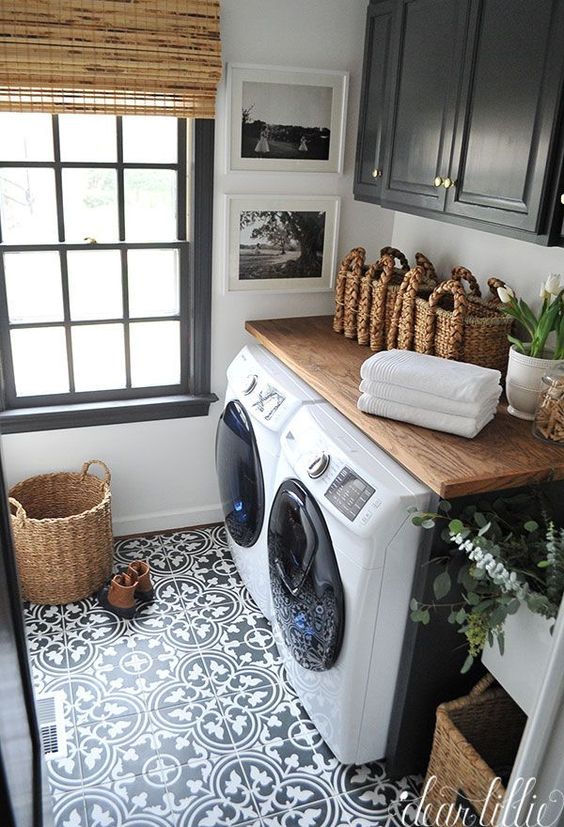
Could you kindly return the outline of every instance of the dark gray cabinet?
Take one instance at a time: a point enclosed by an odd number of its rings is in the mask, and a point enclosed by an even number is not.
[[[384,144],[385,114],[388,104],[391,33],[395,6],[395,0],[385,0],[369,7],[367,17],[364,58],[364,67],[361,97],[362,110],[359,125],[355,172],[355,191],[359,196],[363,196],[370,200],[380,198],[384,155]]]
[[[372,0],[369,7],[355,190],[355,197],[389,207],[547,244],[563,243],[561,191],[562,169],[562,108],[564,81],[564,0]],[[387,42],[375,61],[373,43]],[[379,142],[366,140],[372,133],[377,123]],[[371,185],[368,170],[382,172]]]
[[[463,69],[460,58],[465,46],[471,0],[399,0],[394,25],[391,76],[392,101],[387,130],[382,192],[383,201],[435,210],[444,210],[446,192],[443,183],[449,172],[458,98]]]
[[[453,157],[458,161],[453,173],[456,183],[447,194],[446,212],[535,232],[541,229],[543,191],[551,153],[556,141],[562,78],[562,55],[564,47],[564,17],[561,0],[481,0],[478,18],[466,71],[467,86],[459,120],[459,127]]]

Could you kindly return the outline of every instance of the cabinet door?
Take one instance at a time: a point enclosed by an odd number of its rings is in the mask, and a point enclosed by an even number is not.
[[[459,168],[452,173],[457,182],[448,193],[446,211],[451,214],[470,217],[531,231],[540,231],[541,206],[560,105],[563,61],[564,26],[564,4],[559,0],[479,0],[476,34],[472,58],[468,60],[465,98],[458,122],[460,127],[456,137],[454,158],[459,158]]]
[[[392,59],[395,72],[392,81],[395,99],[392,103],[382,188],[382,204],[405,205],[433,210],[443,210],[447,190],[434,182],[438,175],[442,179],[448,176],[454,129],[455,116],[464,63],[464,54],[469,22],[470,0],[399,0],[393,37],[396,52]]]
[[[355,172],[354,194],[357,199],[379,203],[381,191],[383,156],[383,135],[388,103],[389,79],[389,57],[392,22],[395,3],[390,0],[369,5],[367,17],[361,98],[360,105],[358,139]]]

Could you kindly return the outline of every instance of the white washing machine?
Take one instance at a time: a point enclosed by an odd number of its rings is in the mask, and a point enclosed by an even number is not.
[[[224,409],[219,422],[216,437],[216,467],[227,533],[234,561],[243,580],[261,611],[270,621],[272,614],[268,565],[267,536],[268,516],[274,493],[275,472],[280,452],[280,435],[285,425],[301,406],[320,402],[322,398],[271,354],[259,345],[249,345],[242,349],[227,370],[228,384]]]
[[[268,546],[274,616],[273,623],[277,643],[284,660],[288,678],[327,745],[341,762],[362,763],[383,758],[392,706],[421,530],[412,524],[408,507],[427,508],[431,493],[327,403],[300,409],[284,431],[274,499],[269,520]]]

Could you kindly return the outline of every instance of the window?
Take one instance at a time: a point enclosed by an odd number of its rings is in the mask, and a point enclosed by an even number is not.
[[[0,316],[2,351],[3,405],[0,422],[5,431],[203,414],[215,398],[209,392],[209,280],[213,122],[150,116],[62,115],[0,113]],[[194,147],[194,165],[187,163]],[[190,168],[193,187],[188,186]]]

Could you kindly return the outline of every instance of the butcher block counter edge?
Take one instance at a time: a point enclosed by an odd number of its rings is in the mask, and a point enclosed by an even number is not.
[[[564,447],[544,443],[532,437],[530,424],[509,415],[504,404],[500,405],[495,419],[473,440],[363,413],[357,407],[360,365],[371,355],[371,350],[332,331],[332,316],[316,316],[273,320],[246,321],[246,330],[330,403],[375,443],[395,459],[407,470],[442,497],[452,498],[564,478]]]

